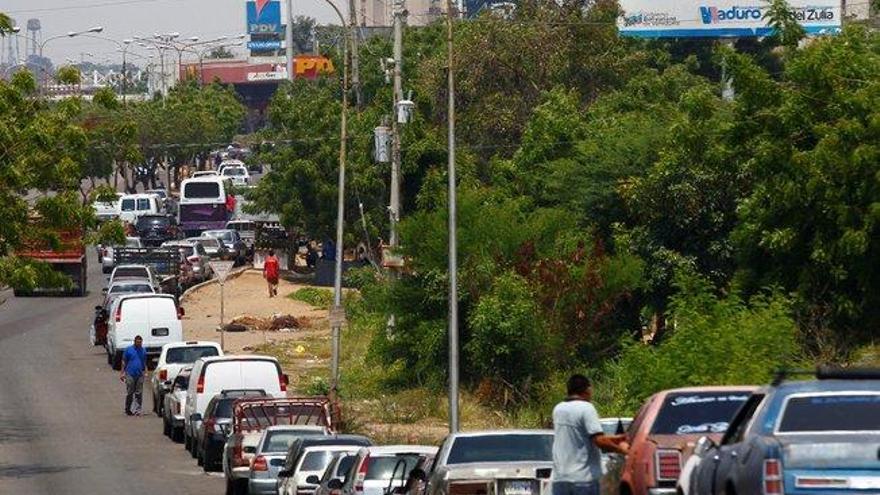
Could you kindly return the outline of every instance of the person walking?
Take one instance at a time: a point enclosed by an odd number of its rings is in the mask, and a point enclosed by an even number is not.
[[[598,413],[592,403],[592,387],[589,379],[583,375],[575,374],[568,379],[567,389],[568,397],[553,409],[554,440],[553,447],[552,495],[599,495],[602,474],[601,451],[612,452],[626,455],[629,447],[625,440],[626,435],[604,435]]]
[[[143,383],[147,365],[147,361],[146,352],[142,345],[143,340],[141,336],[137,335],[134,340],[134,345],[127,348],[123,354],[120,380],[126,384],[125,415],[141,415],[142,411]]]
[[[264,262],[264,276],[268,284],[269,296],[270,298],[277,295],[277,288],[279,280],[279,262],[274,254],[274,250],[269,250]]]

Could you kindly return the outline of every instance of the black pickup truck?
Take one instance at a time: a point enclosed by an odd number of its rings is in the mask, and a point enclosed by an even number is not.
[[[176,223],[172,217],[167,215],[142,215],[136,221],[135,228],[142,242],[146,246],[159,246],[163,243],[170,240],[175,240],[179,238],[179,232]]]

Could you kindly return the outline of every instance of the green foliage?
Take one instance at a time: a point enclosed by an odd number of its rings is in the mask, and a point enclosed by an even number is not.
[[[55,78],[59,84],[76,85],[80,83],[82,75],[77,67],[68,65],[59,68],[56,73]]]
[[[605,368],[599,388],[606,397],[614,401],[609,407],[614,413],[631,414],[636,411],[644,399],[659,390],[694,385],[751,384],[759,385],[770,381],[775,370],[799,363],[801,358],[795,323],[791,317],[790,301],[776,291],[754,296],[747,302],[734,294],[722,297],[713,294],[712,285],[705,279],[694,276],[682,276],[676,280],[677,294],[671,298],[669,317],[674,323],[674,330],[664,342],[655,346],[632,340],[627,343],[620,357]]]
[[[333,292],[330,290],[311,287],[306,287],[297,290],[288,296],[291,299],[304,302],[312,306],[322,309],[328,309],[332,306],[333,300]]]

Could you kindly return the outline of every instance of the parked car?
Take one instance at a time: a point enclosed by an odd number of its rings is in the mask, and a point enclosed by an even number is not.
[[[192,369],[191,367],[185,367],[173,379],[167,391],[163,396],[163,404],[161,409],[163,420],[163,433],[175,442],[181,442],[183,438],[183,406],[185,402],[188,385]]]
[[[115,201],[100,201],[96,200],[93,202],[93,206],[97,220],[100,221],[108,221],[116,219],[119,217],[119,200],[125,194],[117,193]]]
[[[135,336],[140,335],[143,340],[143,346],[150,361],[158,357],[164,344],[183,341],[181,321],[183,310],[177,306],[174,296],[163,294],[138,294],[121,296],[115,299],[110,307],[106,348],[109,363],[116,370],[120,369],[124,350],[133,344]]]
[[[126,278],[118,278],[102,290],[102,293],[107,297],[112,297],[124,294],[151,293],[156,293],[155,287],[150,282],[148,279]]]
[[[317,487],[313,495],[331,495],[334,493],[338,494],[340,490],[346,474],[349,470],[355,459],[355,452],[339,452],[335,453],[323,475],[320,479]],[[421,463],[418,466],[424,468]],[[334,488],[329,487],[333,484]],[[283,466],[283,457],[281,463]]]
[[[177,247],[180,251],[185,261],[189,266],[191,270],[194,283],[208,280],[213,277],[213,271],[209,263],[211,258],[200,240],[179,240],[165,242],[162,247]]]
[[[250,469],[263,429],[273,425],[304,425],[318,427],[327,433],[334,432],[334,426],[330,399],[319,397],[302,397],[278,399],[249,399],[236,402],[233,407],[232,430],[224,447],[223,470],[226,477],[228,490],[233,492],[246,491],[249,483]]]
[[[209,341],[171,342],[162,346],[155,369],[151,376],[149,385],[153,400],[154,412],[161,416],[164,395],[171,387],[171,382],[183,368],[192,368],[193,363],[198,359],[203,357],[222,356],[223,352],[217,343]]]
[[[627,433],[630,449],[620,475],[620,495],[659,495],[676,493],[676,486],[683,464],[691,454],[697,440],[706,434],[719,441],[738,409],[745,403],[756,387],[744,386],[728,386],[724,387],[696,387],[675,389],[662,391],[649,398],[640,409]]]
[[[238,263],[242,263],[245,259],[247,254],[247,248],[240,235],[237,231],[228,229],[223,229],[219,230],[209,230],[202,233],[201,237],[215,238],[222,242],[226,248],[227,256]]]
[[[115,266],[116,262],[115,257],[115,246],[99,246],[99,256],[102,266],[102,273],[106,274],[111,272]],[[139,237],[127,237],[124,246],[127,247],[141,248],[143,245]]]
[[[227,255],[227,250],[225,245],[218,239],[211,237],[192,237],[185,240],[192,242],[198,242],[204,249],[208,257],[212,260],[224,259]]]
[[[194,423],[195,431],[190,451],[197,460],[198,464],[202,466],[205,472],[222,471],[222,463],[223,449],[231,429],[234,402],[240,399],[268,397],[263,389],[243,389],[241,390],[225,390],[211,398],[202,417]]]
[[[313,436],[324,436],[328,433],[326,428],[319,426],[281,425],[267,427],[263,431],[256,448],[254,459],[251,464],[248,479],[248,494],[276,494],[277,475],[283,465],[287,453],[290,446],[297,438]]]
[[[229,165],[221,168],[220,174],[222,177],[230,179],[235,186],[246,186],[250,181],[250,175],[247,168],[242,165]]]
[[[786,374],[780,374],[772,384],[755,391],[731,422],[730,427],[720,441],[708,435],[700,439],[694,455],[697,459],[686,493],[713,494],[762,494],[771,495],[794,494],[855,494],[880,493],[880,370],[823,368],[817,371],[813,381],[786,381]]]
[[[119,217],[122,221],[134,224],[138,217],[149,214],[154,215],[161,213],[160,199],[156,195],[150,194],[132,194],[121,196],[119,204]]]
[[[287,387],[287,378],[282,372],[278,361],[273,357],[250,355],[229,356],[200,358],[193,365],[193,370],[184,411],[184,443],[191,451],[197,421],[192,421],[195,414],[198,421],[204,415],[208,402],[217,394],[225,390],[257,389],[265,391],[268,396],[281,398],[286,397]]]
[[[249,251],[253,251],[256,233],[256,225],[253,221],[247,220],[233,220],[226,223],[226,230],[234,230],[238,232],[242,240]]]
[[[159,287],[160,284],[151,267],[144,265],[119,265],[114,268],[108,280],[108,286],[119,280],[132,280],[130,279],[147,280],[153,287]]]
[[[311,493],[317,488],[317,483],[311,484],[306,483],[306,478],[313,475],[319,476],[323,473],[329,463],[331,456],[330,452],[342,452],[346,451],[355,452],[361,447],[371,446],[372,442],[368,438],[357,435],[332,435],[334,436],[301,438],[294,441],[288,450],[282,469],[278,472],[277,491],[278,495],[293,495]],[[310,457],[306,463],[305,457],[310,453]]]
[[[439,449],[435,446],[401,445],[388,446],[368,447],[362,448],[357,452],[355,460],[343,480],[342,495],[386,495],[386,489],[403,488],[412,470],[426,458],[435,459]],[[318,481],[314,479],[306,483]]]
[[[142,243],[146,246],[158,246],[167,241],[177,239],[179,235],[175,220],[170,216],[163,214],[145,214],[138,217],[135,223],[135,228]]]

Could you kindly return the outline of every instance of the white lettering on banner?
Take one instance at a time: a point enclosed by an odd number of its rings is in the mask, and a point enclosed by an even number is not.
[[[276,72],[251,72],[247,74],[247,80],[251,82],[259,81],[263,81],[282,80],[286,79],[286,71],[280,71]]]

